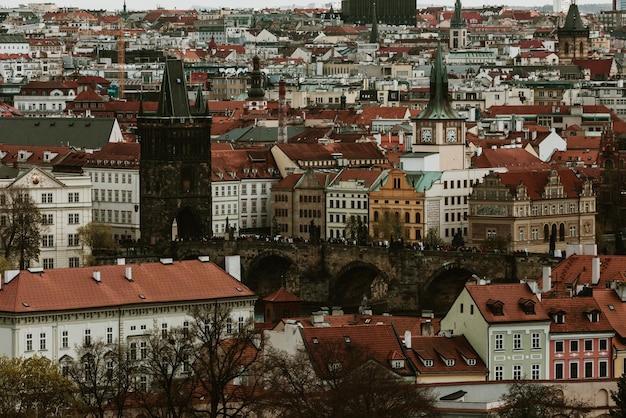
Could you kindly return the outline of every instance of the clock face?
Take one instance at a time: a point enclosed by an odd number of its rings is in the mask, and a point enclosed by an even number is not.
[[[450,129],[447,129],[446,136],[447,142],[456,142],[456,129],[452,128],[448,128]]]
[[[432,130],[429,128],[423,128],[422,131],[421,138],[422,136],[422,142],[431,142],[432,140]]]

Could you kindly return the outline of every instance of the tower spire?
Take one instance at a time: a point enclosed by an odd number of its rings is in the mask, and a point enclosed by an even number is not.
[[[456,0],[454,14],[451,20],[450,25],[451,28],[462,28],[466,27],[466,23],[462,16],[462,9],[461,2],[460,0]]]
[[[443,56],[440,39],[438,42],[436,57],[432,66],[430,76],[430,99],[426,109],[419,114],[416,118],[423,119],[461,119],[460,115],[453,109],[449,101],[448,94],[448,82],[446,66],[443,60]]]
[[[370,43],[378,43],[378,36],[379,38],[378,31],[378,23],[376,9],[376,3],[372,3],[371,13],[372,17],[372,29],[370,33]]]

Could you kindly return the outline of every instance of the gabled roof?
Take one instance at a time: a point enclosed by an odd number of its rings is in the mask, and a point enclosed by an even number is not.
[[[0,118],[0,143],[22,145],[61,146],[71,146],[81,148],[98,149],[108,143],[112,132],[115,126],[115,119],[111,118]]]
[[[178,60],[167,60],[165,63],[165,68],[159,98],[159,106],[157,110],[157,117],[164,117],[187,118],[191,117],[191,109],[190,109],[185,80],[185,73],[183,67],[182,61]]]
[[[598,332],[609,332],[613,330],[607,318],[604,314],[600,314],[598,322],[591,322],[588,317],[588,313],[594,310],[601,312],[600,308],[594,297],[566,297],[564,298],[544,298],[541,303],[548,312],[561,312],[565,315],[563,323],[557,323],[553,320],[550,326],[550,333],[575,333]]]
[[[420,374],[474,373],[487,373],[488,370],[485,364],[467,340],[464,335],[455,335],[450,337],[440,336],[412,336],[411,341],[411,349],[407,349],[408,356]],[[454,360],[454,365],[447,364],[445,360]]]
[[[597,257],[600,259],[600,276],[597,288],[601,288],[605,287],[607,283],[614,280],[621,281],[626,281],[626,256],[613,255],[609,256],[601,255],[597,256],[572,254],[552,269],[552,290],[560,294],[566,291],[566,286],[574,284],[579,286],[592,285],[592,260]]]
[[[372,186],[380,177],[383,172],[382,170],[373,170],[351,169],[344,169],[335,177],[333,181],[329,186],[337,185],[343,181],[356,181],[358,180],[363,182],[363,186],[368,188]]]
[[[486,322],[491,323],[529,322],[548,321],[549,317],[537,298],[526,284],[499,284],[479,285],[467,284],[465,288],[476,304],[476,305]],[[529,314],[524,311],[519,303],[520,297],[535,302],[535,306],[534,313]],[[502,303],[502,315],[496,314],[488,306],[488,301],[498,301]]]
[[[262,299],[263,301],[268,302],[278,303],[283,302],[300,302],[303,300],[292,293],[288,291],[283,287],[282,287],[277,290],[268,296]]]
[[[521,170],[549,168],[549,165],[544,162],[524,149],[520,148],[499,148],[495,149],[483,149],[481,155],[472,158],[472,163],[475,168],[490,168],[505,167],[511,170]]]
[[[508,187],[512,195],[517,195],[517,187],[521,184],[525,185],[527,194],[532,200],[542,200],[545,187],[548,183],[552,171],[556,170],[559,176],[565,196],[577,198],[582,190],[582,182],[570,168],[552,168],[554,169],[538,170],[510,171],[506,173],[496,173],[503,185]]]
[[[390,360],[397,359],[396,354],[403,353],[402,345],[392,325],[359,325],[347,327],[332,327],[302,328],[306,349],[319,376],[323,378],[328,376],[329,368],[329,363],[339,363],[363,360],[357,357],[363,354],[367,359],[376,361],[381,365],[391,369]],[[403,367],[392,370],[401,375],[412,375],[413,373],[407,361]],[[329,357],[329,347],[333,352]],[[349,364],[343,364],[344,368]]]
[[[7,284],[5,276],[0,294],[0,312],[11,313],[28,313],[100,308],[118,306],[149,305],[168,302],[189,302],[224,298],[255,297],[254,293],[242,283],[211,262],[202,262],[198,260],[174,261],[170,264],[150,263],[46,270],[40,273],[23,270]],[[126,278],[126,268],[130,268],[132,273],[132,281]],[[93,278],[95,270],[99,272],[99,282]]]

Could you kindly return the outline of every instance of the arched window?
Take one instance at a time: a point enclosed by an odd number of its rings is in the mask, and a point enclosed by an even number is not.
[[[551,229],[551,236],[554,236],[556,241],[557,234],[556,236],[557,232],[557,228],[556,224],[552,224]]]
[[[415,223],[419,224],[420,222],[421,224],[421,218],[420,213],[416,213],[415,216]]]
[[[584,52],[584,46],[583,42],[580,42],[579,47],[579,53],[581,56],[581,58],[586,58],[583,56]]]
[[[549,239],[549,227],[546,223],[544,226],[544,241],[546,241],[546,243]]]
[[[410,214],[411,213],[407,212],[405,214],[405,223],[408,223],[406,224],[410,223]]]
[[[565,239],[565,227],[564,223],[560,223],[559,228],[559,239],[560,241],[564,241]]]
[[[569,43],[567,42],[565,42],[564,47],[564,52],[565,54],[569,54]]]
[[[379,220],[379,215],[377,211],[375,211],[374,214],[374,222],[378,222]]]

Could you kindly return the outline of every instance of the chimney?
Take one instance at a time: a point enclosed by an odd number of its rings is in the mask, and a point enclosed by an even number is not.
[[[597,254],[597,244],[584,244],[584,247],[583,254],[588,255],[592,255],[596,256]]]
[[[117,258],[116,261],[117,265],[125,265],[125,258]]]
[[[128,281],[132,281],[132,268],[131,266],[127,266],[125,270],[125,277]]]
[[[225,271],[239,281],[241,281],[241,268],[240,255],[232,255],[230,256],[226,256],[224,261],[225,265]]]
[[[597,285],[600,279],[600,267],[601,263],[599,257],[594,257],[592,260],[592,285]]]
[[[551,267],[549,266],[544,266],[543,269],[543,274],[542,278],[543,280],[542,293],[546,293],[550,291],[552,286],[551,283]]]
[[[9,283],[20,274],[20,270],[5,270],[4,273],[4,284],[8,284]]]
[[[430,319],[426,321],[422,323],[421,322],[420,328],[421,336],[434,336],[434,328],[432,323]]]
[[[95,281],[99,283],[100,281],[101,283],[101,278],[100,271],[93,271],[93,272],[92,276]]]
[[[412,347],[412,343],[411,338],[412,340],[411,332],[410,330],[406,330],[404,335],[405,345],[407,349],[411,349]]]

